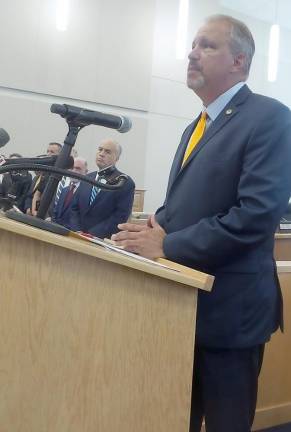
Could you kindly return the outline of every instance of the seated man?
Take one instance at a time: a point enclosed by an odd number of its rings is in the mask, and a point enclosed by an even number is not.
[[[31,186],[32,180],[31,174],[27,171],[12,171],[3,175],[2,182],[0,186],[0,197],[4,198],[0,204],[3,209],[11,208],[12,204],[22,211],[24,211],[25,201],[28,192]],[[20,154],[14,153],[9,156],[9,159],[17,158],[18,159],[23,157]]]
[[[36,173],[31,185],[30,191],[28,193],[26,197],[24,208],[24,212],[30,215],[36,216],[41,196],[40,185],[44,190],[44,184],[46,181],[47,175],[40,173]],[[56,142],[48,143],[47,151],[46,152],[47,156],[58,155],[62,149],[62,145]]]
[[[71,178],[69,184],[62,189],[59,196],[57,200],[54,200],[54,204],[52,217],[52,221],[69,228],[70,214],[74,196],[79,186],[80,182],[76,179]],[[87,172],[87,161],[79,156],[74,159],[74,166],[71,171],[81,174],[85,175]]]
[[[115,191],[110,191],[94,187],[82,181],[75,195],[71,211],[70,228],[75,231],[81,231],[86,232],[101,238],[109,237],[118,231],[117,224],[127,221],[131,213],[134,196],[134,191],[135,185],[130,176],[123,186],[119,189]],[[96,156],[96,164],[99,170],[89,174],[88,177],[95,179],[102,176],[108,182],[112,181],[122,173],[116,169],[115,165],[119,158],[121,153],[121,146],[116,142],[110,139],[106,139],[100,143]]]

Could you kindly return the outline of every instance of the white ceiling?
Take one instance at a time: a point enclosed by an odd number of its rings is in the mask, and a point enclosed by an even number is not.
[[[249,16],[266,22],[273,23],[277,20],[278,23],[282,26],[291,29],[291,0],[220,0],[221,7],[222,6]]]

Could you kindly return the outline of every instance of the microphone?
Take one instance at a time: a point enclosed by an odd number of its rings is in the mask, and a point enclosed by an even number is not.
[[[9,142],[10,138],[9,134],[2,128],[0,128],[0,147],[3,147],[4,146]]]
[[[5,159],[5,158],[1,156],[0,159],[0,166],[14,165],[17,164],[40,164],[46,166],[54,166],[56,162],[58,155],[53,155],[48,157],[46,156],[42,157],[30,158],[17,158]],[[74,158],[71,156],[69,156],[66,164],[62,168],[66,169],[70,169],[73,168],[74,164]]]
[[[118,116],[100,112],[85,109],[65,104],[51,104],[51,112],[58,114],[69,121],[75,122],[73,123],[78,126],[97,125],[109,128],[116,129],[118,132],[123,133],[127,132],[131,129],[132,125],[131,121],[128,117]]]

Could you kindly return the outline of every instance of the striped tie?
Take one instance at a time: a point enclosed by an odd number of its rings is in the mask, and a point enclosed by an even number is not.
[[[100,190],[101,189],[95,186],[92,186],[90,198],[90,207],[94,202],[96,197]]]
[[[66,184],[66,177],[63,176],[61,180],[62,181],[59,181],[55,197],[55,205],[56,205],[60,197],[62,191]]]
[[[183,166],[202,137],[205,131],[206,127],[207,115],[206,111],[204,111],[201,116],[194,130],[190,139],[183,158],[182,166]]]

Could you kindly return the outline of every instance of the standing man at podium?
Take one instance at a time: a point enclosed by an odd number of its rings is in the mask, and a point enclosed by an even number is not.
[[[256,406],[258,377],[262,362],[265,344],[282,323],[282,298],[273,257],[274,233],[281,217],[287,206],[291,188],[291,116],[288,108],[276,100],[253,93],[245,84],[255,49],[254,39],[245,24],[229,16],[210,16],[196,34],[189,57],[187,84],[203,102],[202,112],[184,131],[172,165],[165,202],[149,220],[147,227],[130,224],[118,225],[122,231],[111,238],[126,249],[152,259],[164,256],[179,263],[215,275],[212,293],[198,292],[197,322],[190,431],[199,432],[204,416],[207,432],[250,432]]]

